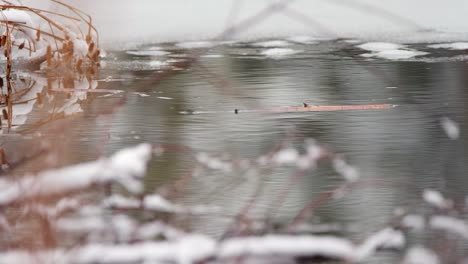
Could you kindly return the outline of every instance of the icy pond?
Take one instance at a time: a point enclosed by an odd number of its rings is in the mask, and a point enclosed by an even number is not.
[[[419,44],[401,45],[390,43],[364,43],[357,40],[333,40],[300,37],[249,42],[199,42],[154,44],[123,51],[107,51],[102,61],[103,66],[92,86],[98,92],[88,93],[86,100],[79,101],[81,109],[67,107],[71,117],[35,127],[50,112],[34,104],[25,124],[15,129],[27,131],[20,135],[9,135],[5,149],[29,149],[31,141],[51,139],[64,143],[60,165],[69,165],[93,160],[103,154],[109,155],[121,149],[145,142],[161,146],[165,153],[151,160],[143,185],[147,193],[158,193],[184,208],[192,208],[192,213],[164,215],[168,222],[183,229],[217,238],[224,236],[232,226],[233,218],[248,207],[252,233],[262,229],[266,217],[271,230],[283,230],[311,200],[326,192],[342,185],[345,180],[328,161],[318,163],[317,168],[299,174],[297,166],[289,164],[312,140],[347,161],[344,169],[359,176],[363,183],[335,198],[321,202],[298,228],[300,233],[337,235],[360,241],[391,223],[400,210],[425,212],[422,191],[429,189],[438,190],[460,207],[464,206],[468,188],[467,169],[467,132],[468,69],[466,47],[461,43],[450,45]],[[312,112],[282,112],[283,107],[301,106],[305,103],[309,106],[391,104],[389,109]],[[279,148],[286,148],[276,160],[285,165],[276,167],[260,166],[253,171],[250,166]],[[370,258],[368,263],[399,262],[404,254],[398,251],[383,251]],[[189,55],[200,55],[198,61],[188,68],[182,67]],[[66,96],[67,92],[58,90],[47,92]],[[108,191],[119,195],[121,188],[114,187]],[[422,239],[416,232],[410,239]],[[33,78],[45,78],[38,73]]]

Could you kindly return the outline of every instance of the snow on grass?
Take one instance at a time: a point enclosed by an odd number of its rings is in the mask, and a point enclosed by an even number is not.
[[[423,193],[423,197],[424,201],[433,206],[440,209],[445,209],[451,207],[452,203],[450,200],[445,199],[441,193],[437,191],[428,189],[425,189]]]
[[[432,251],[428,249],[418,246],[416,246],[409,249],[403,261],[403,264],[438,264],[441,262],[440,261],[437,255]]]
[[[216,245],[215,241],[205,236],[199,235],[187,235],[179,240],[172,242],[151,242],[137,243],[130,245],[111,245],[91,244],[77,250],[68,254],[68,262],[75,261],[72,263],[145,263],[150,262],[193,263],[197,263],[212,256]]]
[[[257,42],[250,44],[255,47],[272,48],[277,48],[290,46],[291,44],[290,42],[282,40],[271,40],[273,41],[269,41]]]
[[[157,221],[144,224],[137,228],[134,234],[136,239],[145,240],[149,240],[154,238],[158,236],[162,236],[168,240],[173,240],[181,238],[187,234],[179,230],[164,223]]]
[[[390,50],[396,50],[406,47],[404,46],[399,44],[383,42],[369,42],[357,46],[358,48],[369,51],[374,52],[378,52]]]
[[[241,256],[255,255],[260,256],[285,255],[288,256],[319,256],[337,259],[354,259],[355,255],[355,247],[351,242],[345,239],[329,236],[292,236],[268,235],[263,237],[259,237],[235,238],[227,240],[219,246],[219,251],[218,256],[221,258],[233,258]]]
[[[358,180],[359,178],[359,173],[357,169],[350,165],[346,163],[343,159],[339,158],[335,158],[333,161],[333,165],[334,169],[348,181],[352,182]]]
[[[468,50],[468,42],[455,42],[453,43],[445,43],[428,45],[429,48],[437,49],[441,49],[458,50]]]
[[[401,222],[404,227],[411,228],[418,230],[423,230],[425,226],[425,220],[422,216],[418,215],[407,215],[405,216],[404,216]]]
[[[234,259],[241,257],[269,257],[273,256],[292,257],[322,257],[354,262],[364,260],[379,248],[390,248],[401,247],[404,242],[401,232],[388,228],[371,236],[361,245],[356,245],[347,239],[333,236],[293,235],[272,235],[230,238],[220,241],[204,235],[193,234],[181,235],[176,231],[172,240],[159,242],[139,242],[131,244],[105,245],[107,244],[89,244],[69,250],[59,249],[52,251],[40,251],[36,254],[29,251],[12,251],[5,253],[0,253],[0,264],[7,260],[15,263],[20,260],[26,263],[38,254],[42,256],[49,254],[61,256],[61,263],[138,263],[142,262],[187,263],[200,263],[208,259],[212,259],[220,261]],[[147,227],[149,233],[156,234],[167,227],[163,224],[156,223]],[[123,221],[120,227],[129,230],[130,225]],[[144,232],[145,228],[137,232]]]
[[[232,171],[233,167],[233,165],[229,162],[223,160],[217,157],[215,157],[211,156],[206,153],[201,152],[196,155],[196,160],[201,164],[210,169],[223,171],[227,173]]]
[[[215,207],[205,206],[201,205],[193,206],[185,206],[176,204],[157,194],[152,194],[144,196],[141,200],[130,197],[125,197],[121,195],[116,195],[111,196],[103,201],[102,205],[106,207],[120,209],[140,209],[150,211],[164,212],[171,213],[179,213],[200,214],[211,213],[219,211],[219,209]]]
[[[28,12],[21,10],[10,8],[1,11],[1,16],[0,20],[7,21],[18,24],[23,25],[20,30],[21,31],[30,39],[28,40],[35,40],[36,36],[36,31],[32,29],[37,27],[33,22]]]
[[[125,149],[118,152],[110,157],[91,162],[71,166],[59,169],[42,172],[36,175],[27,175],[18,179],[10,180],[6,177],[0,181],[0,205],[6,205],[19,200],[31,198],[38,196],[60,194],[66,192],[87,188],[93,185],[106,183],[114,181],[120,183],[129,191],[134,193],[138,193],[142,191],[142,186],[140,178],[144,176],[146,172],[146,165],[151,157],[151,145],[147,144],[142,144],[135,147]]]
[[[298,53],[301,51],[287,48],[270,48],[272,49],[267,49],[261,52],[261,54],[267,57],[277,59],[281,58]]]
[[[131,244],[119,244],[115,245],[103,244],[89,244],[69,250],[63,249],[33,253],[29,251],[12,251],[0,254],[0,263],[7,263],[6,261],[13,261],[8,263],[15,263],[20,260],[27,264],[37,256],[60,256],[61,263],[145,263],[149,262],[180,263],[200,263],[209,259],[214,259],[220,261],[236,259],[242,257],[322,257],[354,262],[363,260],[379,248],[401,246],[402,240],[401,233],[391,229],[385,229],[367,239],[361,247],[353,243],[348,239],[331,236],[322,236],[302,235],[298,236],[288,235],[273,235],[229,238],[219,241],[204,235],[192,234],[180,236],[175,235],[173,240],[156,242],[139,242]],[[154,231],[161,228],[165,229],[165,225],[161,225],[157,224],[150,227]],[[122,225],[125,230],[129,226],[124,220]]]
[[[355,253],[358,260],[363,260],[371,256],[377,249],[382,248],[403,248],[405,244],[405,239],[403,234],[401,231],[390,228],[386,228],[372,235],[365,240],[361,245],[357,247],[357,249]]]
[[[443,230],[447,232],[459,235],[465,239],[468,240],[468,227],[466,223],[462,220],[453,217],[447,216],[437,215],[439,216],[434,216],[430,218],[429,225],[431,228],[436,229]]]
[[[121,195],[117,194],[115,194],[107,198],[102,201],[102,205],[105,207],[110,207],[110,208],[114,207],[119,208],[139,208],[141,204],[140,200],[133,198],[129,197],[125,197]]]
[[[295,164],[299,158],[299,153],[296,149],[292,148],[287,148],[281,150],[274,155],[273,160],[276,163],[280,165],[286,165]]]
[[[165,56],[171,53],[168,52],[159,50],[141,50],[139,51],[127,51],[126,53],[130,55],[139,56],[151,56],[156,57],[161,56]]]
[[[447,135],[451,140],[455,140],[459,138],[460,134],[460,130],[458,124],[454,121],[447,117],[443,117],[440,122],[441,122],[441,125]]]
[[[208,41],[192,41],[188,42],[184,42],[176,43],[175,46],[185,49],[196,49],[205,48],[209,48],[213,47],[217,45],[217,43]]]

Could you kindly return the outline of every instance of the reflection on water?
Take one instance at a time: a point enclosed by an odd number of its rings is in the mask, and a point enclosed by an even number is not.
[[[148,80],[158,72],[178,65],[192,51],[173,46],[143,47],[140,52],[109,52],[98,80],[57,80],[53,83],[38,74],[28,74],[30,85],[22,100],[27,102],[14,110],[16,130],[27,141],[31,136],[53,141],[60,139],[63,156],[58,164],[68,164],[92,159],[105,152],[110,153],[139,142],[157,143],[184,147],[229,159],[254,159],[282,145],[300,148],[308,137],[344,156],[347,161],[358,169],[362,178],[382,183],[356,189],[343,197],[324,204],[310,218],[309,223],[330,223],[340,225],[339,231],[359,240],[384,226],[398,207],[419,207],[421,190],[428,188],[440,190],[458,202],[464,201],[468,184],[465,175],[467,160],[465,155],[467,114],[465,109],[468,63],[448,59],[460,53],[441,52],[420,58],[401,61],[361,58],[357,54],[363,53],[344,41],[327,41],[309,45],[292,44],[287,47],[297,52],[265,57],[265,48],[243,43],[215,46],[192,67],[174,69],[174,73],[156,83]],[[217,171],[203,171],[180,189],[176,199],[182,204],[207,205],[223,208],[220,216],[191,216],[184,224],[191,229],[220,237],[232,221],[229,217],[238,213],[257,190],[257,179],[244,172],[224,173]],[[294,185],[290,185],[294,167],[262,171],[262,190],[252,211],[256,217],[263,218],[275,210],[274,224],[281,226],[291,221],[300,209],[319,193],[341,185],[343,181],[328,163],[305,175]],[[160,191],[191,174],[197,167],[192,155],[185,151],[173,151],[153,162],[145,181],[147,191]],[[255,109],[267,107],[301,106],[303,102],[313,105],[394,104],[399,107],[386,110],[284,113],[255,112],[234,114],[234,109]],[[461,136],[455,140],[449,139],[440,124],[444,117],[454,121],[460,126]],[[60,112],[72,117],[38,129],[36,124]],[[291,189],[280,208],[273,202],[286,189]],[[83,90],[70,92],[45,88],[51,86],[59,88],[79,88]],[[193,115],[182,115],[180,111],[199,111],[208,113]],[[102,90],[102,93],[85,93],[84,89]],[[43,93],[43,103],[33,97]],[[59,135],[54,129],[56,125],[61,126]],[[58,97],[62,97],[60,104],[53,101]],[[111,90],[124,91],[115,94]]]

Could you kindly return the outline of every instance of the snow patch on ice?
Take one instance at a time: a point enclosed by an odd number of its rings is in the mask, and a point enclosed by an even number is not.
[[[406,47],[404,46],[399,44],[383,42],[369,42],[357,46],[358,48],[373,52],[380,52],[390,50],[396,50]]]
[[[437,49],[441,49],[458,50],[468,50],[468,42],[455,42],[453,43],[445,43],[428,45],[429,48]]]
[[[427,52],[423,52],[415,50],[402,50],[397,49],[393,50],[387,50],[371,53],[366,53],[361,55],[361,56],[366,57],[375,57],[392,60],[396,60],[409,59],[418,56],[422,56],[428,54]]]
[[[170,52],[163,51],[159,50],[141,50],[139,51],[127,51],[126,53],[130,55],[141,56],[153,56],[155,57],[160,56],[164,56],[170,54]]]
[[[170,97],[165,97],[159,96],[161,97],[156,97],[159,99],[166,100],[170,100],[174,99]]]
[[[250,44],[255,47],[272,48],[277,48],[290,46],[291,44],[290,42],[281,40],[271,40],[273,41],[269,41],[257,42]]]
[[[291,55],[299,53],[300,51],[292,49],[286,48],[271,48],[273,49],[268,49],[261,52],[261,54],[267,57],[278,59],[281,58]]]

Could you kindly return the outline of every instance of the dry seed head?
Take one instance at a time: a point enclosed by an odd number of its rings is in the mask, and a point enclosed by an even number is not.
[[[52,49],[50,45],[47,48],[46,58],[47,60],[47,65],[50,66],[52,65]]]
[[[8,117],[8,113],[6,109],[4,109],[2,110],[3,118],[3,119],[8,120],[9,118]]]
[[[95,46],[94,42],[92,42],[89,44],[88,51],[90,53],[94,50],[94,46]]]
[[[1,47],[5,46],[6,42],[6,36],[4,35],[2,35],[0,41],[0,47]]]
[[[43,102],[41,93],[37,93],[36,95],[38,104],[41,105],[43,104]]]
[[[39,28],[36,32],[36,41],[40,41],[41,35],[41,31]]]
[[[78,59],[77,63],[76,61],[76,66],[75,66],[78,71],[81,72],[82,69],[81,68],[83,61],[82,59]]]
[[[94,62],[96,62],[97,61],[100,54],[100,50],[96,50],[93,54],[92,57],[91,57]]]
[[[6,154],[3,148],[0,148],[0,161],[1,165],[5,165],[8,164],[6,157]],[[0,123],[1,125],[1,121]]]

